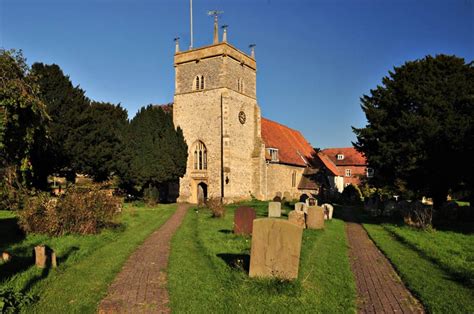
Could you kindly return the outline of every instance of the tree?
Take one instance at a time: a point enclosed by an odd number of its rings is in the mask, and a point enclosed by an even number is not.
[[[82,153],[76,155],[74,165],[81,173],[90,175],[96,182],[104,181],[110,178],[112,174],[117,173],[126,166],[123,164],[124,136],[128,121],[127,111],[119,105],[115,105],[108,103],[92,102],[83,114],[85,123],[77,129],[77,133],[82,135],[81,139],[76,143],[76,149]]]
[[[158,187],[163,184],[177,179],[185,174],[187,158],[187,146],[182,131],[179,127],[175,129],[172,121],[172,117],[171,113],[165,112],[161,107],[150,105],[142,108],[130,122],[127,134],[127,144],[126,161],[128,158],[129,166],[123,170],[121,177],[123,183],[142,191],[146,187]]]
[[[6,179],[12,180],[12,176],[18,175],[20,184],[27,186],[34,185],[35,179],[39,178],[41,167],[38,157],[40,155],[39,149],[48,145],[47,128],[49,121],[45,106],[39,96],[39,90],[36,77],[31,73],[21,52],[0,49],[0,164],[1,184],[5,184]]]
[[[32,66],[32,71],[38,79],[38,83],[40,88],[40,95],[47,108],[48,113],[51,118],[50,129],[50,133],[52,145],[48,151],[44,154],[47,158],[54,172],[65,173],[71,180],[79,170],[78,168],[80,163],[78,160],[83,152],[83,146],[80,145],[83,138],[86,134],[85,130],[82,126],[87,122],[87,118],[86,112],[90,105],[90,101],[85,95],[85,91],[78,86],[73,86],[69,77],[65,75],[59,66],[55,64],[50,65],[46,65],[42,63],[34,63]]]
[[[388,76],[382,79],[383,84],[361,98],[362,108],[367,118],[368,124],[363,128],[353,128],[358,140],[353,145],[366,156],[369,166],[377,170],[372,181],[378,187],[386,185],[393,186],[399,193],[410,192],[433,197],[435,209],[444,202],[450,189],[462,188],[472,192],[474,170],[472,161],[474,140],[474,73],[473,62],[465,63],[464,59],[453,56],[437,55],[436,57],[428,56],[420,60],[408,62],[390,72]]]

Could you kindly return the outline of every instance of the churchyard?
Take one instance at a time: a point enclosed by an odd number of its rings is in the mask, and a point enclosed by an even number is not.
[[[169,306],[173,312],[233,312],[240,311],[263,312],[267,311],[288,312],[355,312],[358,302],[354,274],[351,270],[348,240],[345,228],[348,211],[362,222],[370,237],[391,262],[406,286],[421,302],[428,312],[472,312],[474,308],[473,278],[474,268],[472,250],[474,239],[471,234],[445,230],[423,231],[378,217],[374,218],[359,207],[335,205],[332,212],[301,203],[280,203],[254,201],[225,206],[223,217],[215,218],[206,206],[191,206],[171,242],[171,250],[167,272],[168,276]],[[1,288],[22,293],[10,299],[22,302],[15,306],[24,312],[52,313],[67,312],[95,313],[99,303],[107,294],[107,290],[127,259],[152,232],[157,229],[176,211],[176,204],[148,207],[141,203],[125,204],[118,227],[93,235],[66,235],[57,237],[35,234],[25,235],[18,230],[14,211],[0,211],[0,235],[2,239],[0,250],[11,253],[11,261],[0,262],[0,274]],[[32,250],[36,245],[48,245],[57,255],[58,268],[39,268],[34,266]],[[324,220],[325,214],[334,218]],[[251,253],[253,245],[257,254]]]

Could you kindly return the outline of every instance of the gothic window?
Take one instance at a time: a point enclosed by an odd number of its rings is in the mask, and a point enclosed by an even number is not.
[[[195,90],[199,90],[200,88],[200,77],[198,76],[196,76],[195,81]]]
[[[194,169],[197,170],[207,170],[207,150],[203,142],[199,141],[198,141],[195,146],[194,151]]]

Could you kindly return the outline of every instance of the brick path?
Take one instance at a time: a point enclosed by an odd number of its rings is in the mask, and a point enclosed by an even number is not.
[[[177,229],[180,225],[189,206],[188,204],[179,204],[175,213],[156,231],[148,237],[145,241],[129,258],[109,288],[107,297],[100,302],[99,309],[99,313],[169,313],[170,310],[168,306],[169,298],[166,286],[167,281],[166,272],[170,250],[170,240]]]
[[[380,251],[368,236],[366,231],[360,224],[350,219],[346,223],[346,232],[350,248],[349,253],[351,268],[355,278],[356,282],[358,298],[358,313],[424,313],[423,309],[419,302],[411,294],[404,285],[385,256]]]

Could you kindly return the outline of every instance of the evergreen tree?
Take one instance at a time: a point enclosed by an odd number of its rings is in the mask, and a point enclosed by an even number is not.
[[[139,191],[147,187],[158,187],[162,184],[175,180],[184,175],[186,170],[187,154],[187,148],[182,131],[179,127],[175,129],[172,121],[172,117],[171,113],[165,112],[161,107],[150,105],[142,108],[130,122],[128,130],[127,141],[127,151],[125,159],[128,159],[129,165],[122,175],[122,179],[123,183],[128,185]]]
[[[465,63],[464,59],[453,56],[439,55],[435,57],[428,56],[423,59],[405,63],[402,67],[397,67],[381,80],[383,84],[361,98],[362,108],[367,117],[368,125],[363,128],[353,128],[358,140],[354,146],[365,155],[370,166],[376,170],[373,182],[379,187],[386,185],[393,186],[400,192],[414,192],[419,196],[424,195],[433,197],[436,209],[445,200],[449,190],[460,189],[472,191],[474,170],[472,161],[474,140],[474,73],[473,62]]]

